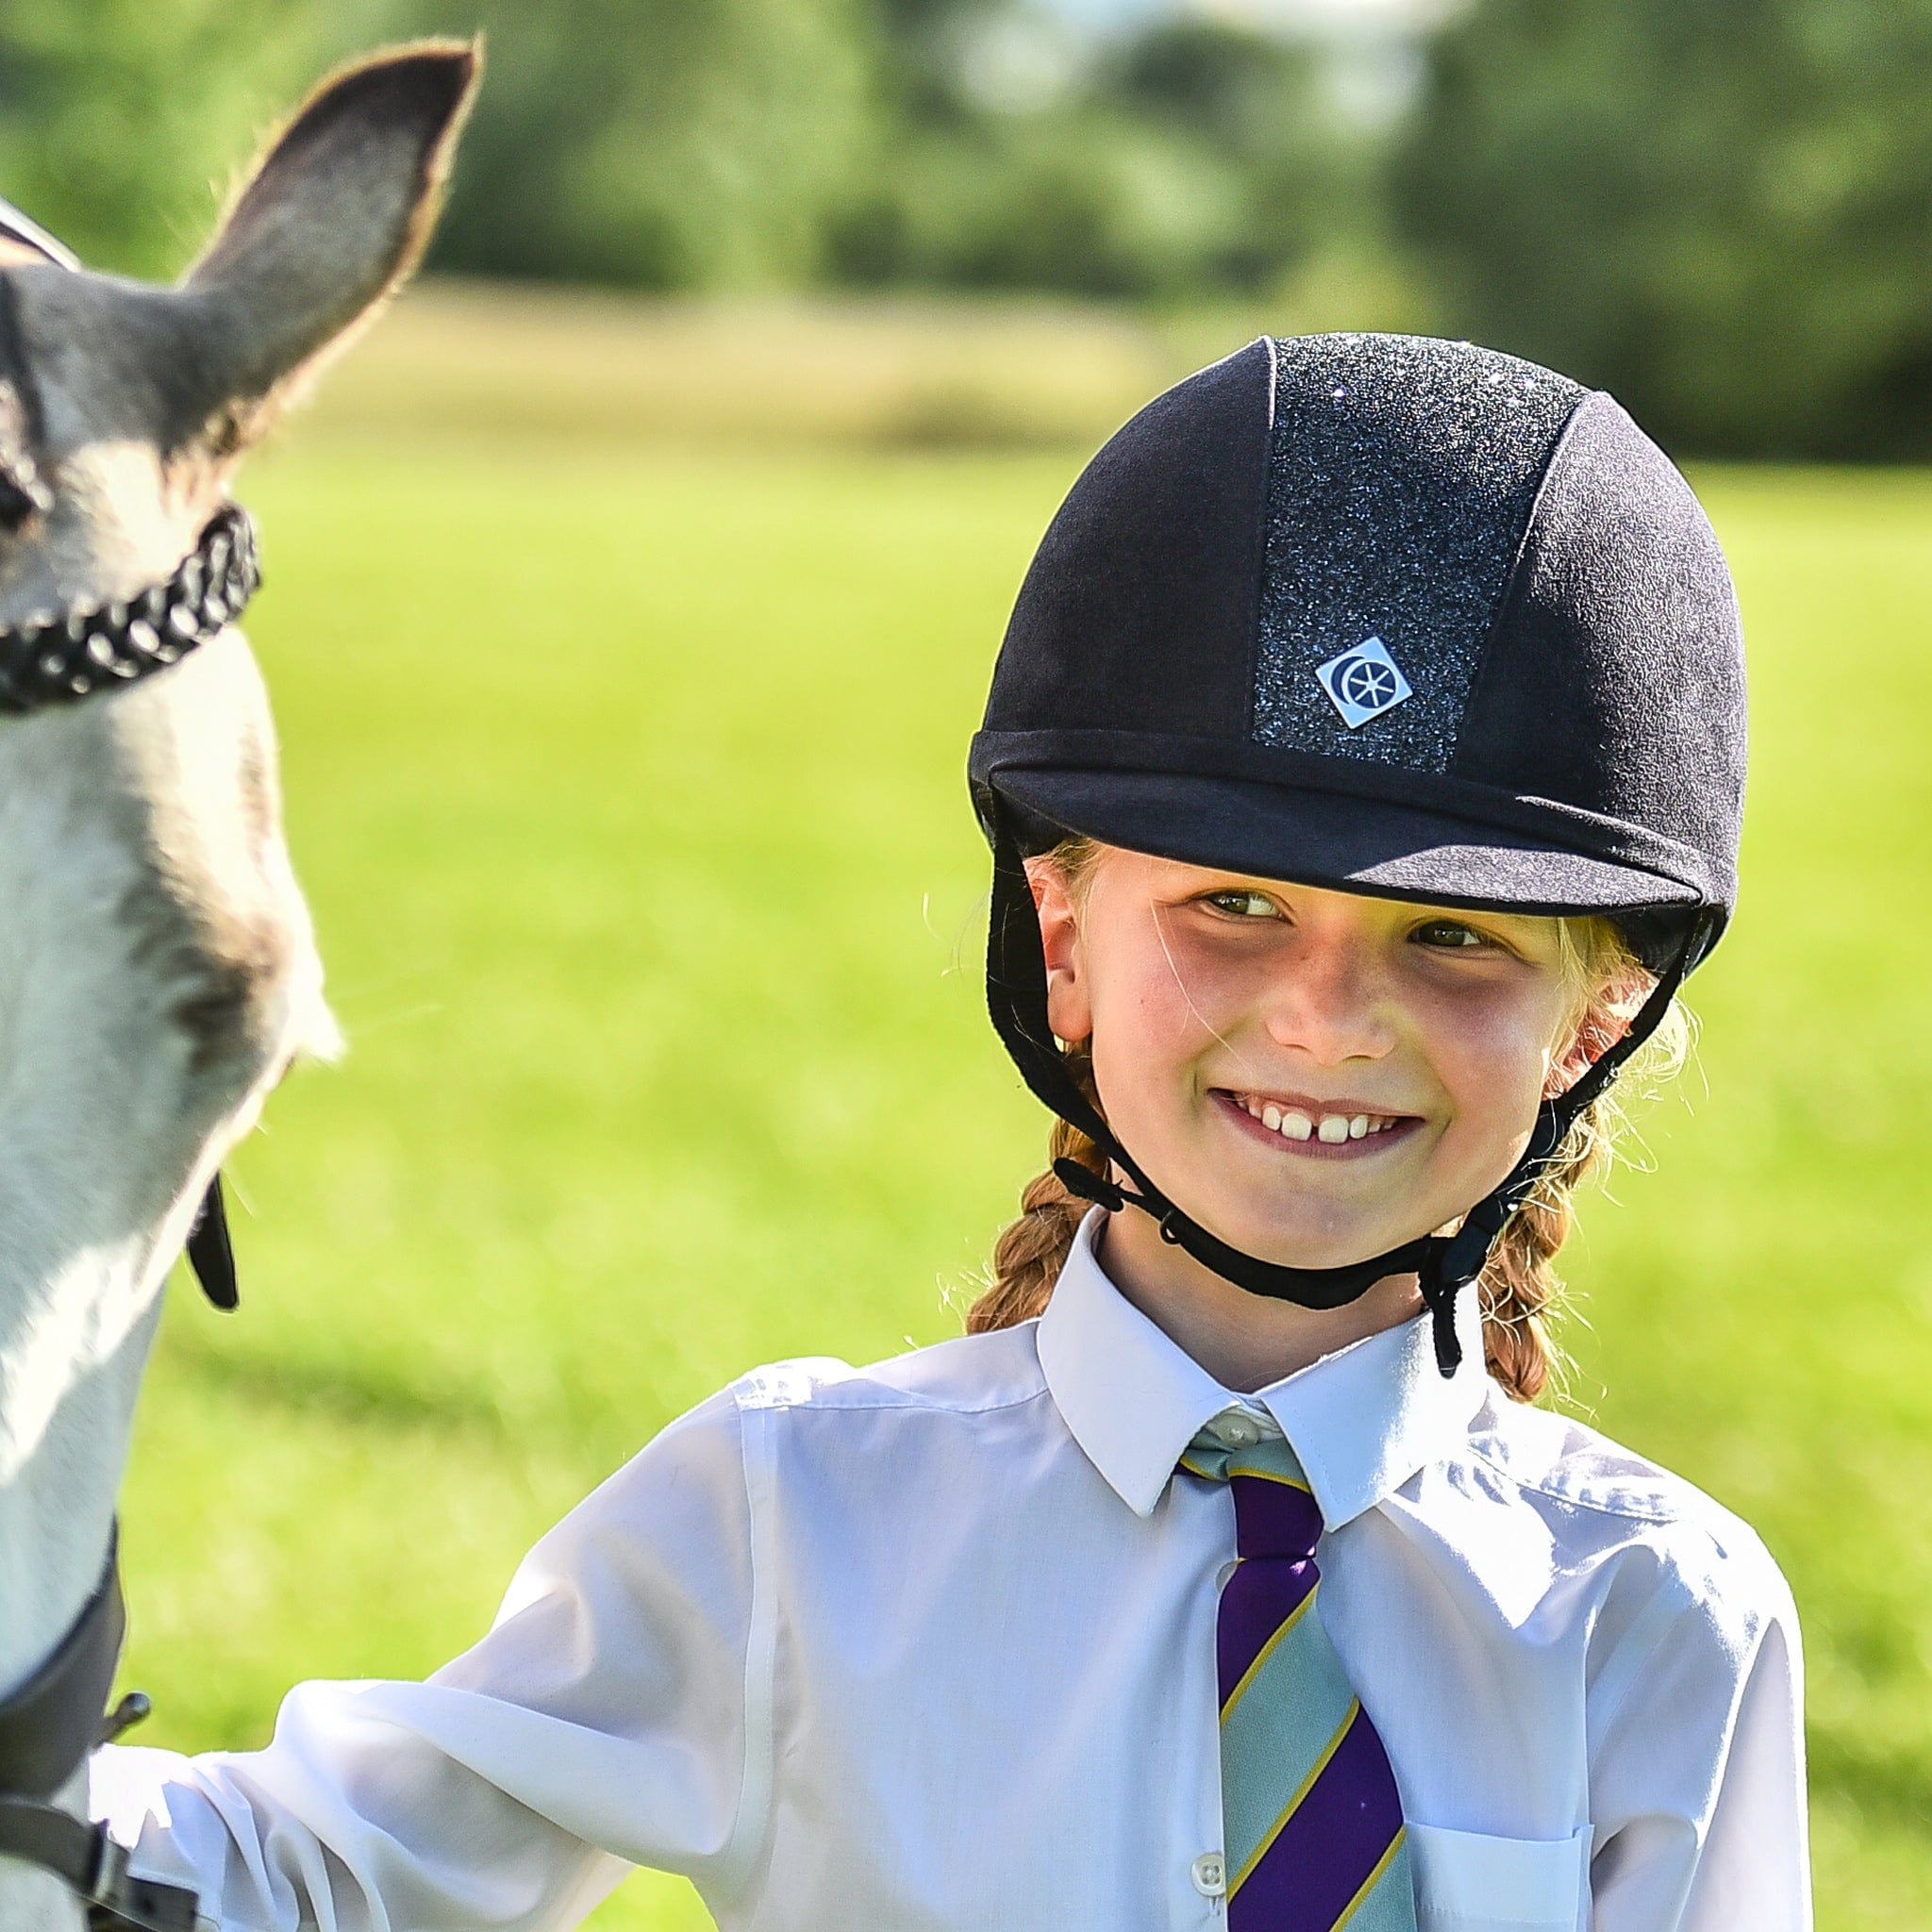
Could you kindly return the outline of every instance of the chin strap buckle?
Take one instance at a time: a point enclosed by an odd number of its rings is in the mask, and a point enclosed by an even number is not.
[[[1178,1208],[1152,1192],[1129,1192],[1112,1179],[1068,1157],[1055,1158],[1052,1170],[1070,1193],[1096,1204],[1112,1212],[1120,1212],[1129,1206],[1141,1207],[1156,1220],[1161,1239],[1171,1246],[1184,1244],[1179,1224],[1183,1218]]]
[[[1100,1206],[1111,1212],[1121,1212],[1128,1204],[1131,1197],[1109,1177],[1069,1157],[1059,1157],[1053,1161],[1053,1171],[1069,1193]]]

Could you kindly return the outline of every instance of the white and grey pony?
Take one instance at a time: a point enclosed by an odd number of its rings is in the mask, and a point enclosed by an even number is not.
[[[0,224],[0,1816],[30,1840],[83,1806],[85,1769],[54,1734],[74,1728],[73,1683],[95,1680],[116,1635],[110,1590],[117,1492],[163,1287],[223,1160],[295,1058],[335,1050],[313,934],[282,839],[275,749],[261,678],[232,616],[254,581],[249,525],[226,494],[239,460],[303,381],[391,293],[421,256],[477,73],[475,47],[433,42],[388,51],[340,73],[314,94],[260,158],[206,254],[173,289],[87,274],[26,224]],[[192,1924],[192,1903],[117,1889],[111,1849],[75,1827],[47,1857],[0,1853],[0,1932],[75,1932],[85,1924]],[[56,1875],[84,1854],[97,1868]]]

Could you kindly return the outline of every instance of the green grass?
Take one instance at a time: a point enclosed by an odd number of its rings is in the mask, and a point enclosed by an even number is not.
[[[157,1695],[151,1743],[243,1745],[265,1739],[278,1695],[299,1675],[420,1674],[479,1633],[525,1544],[670,1417],[755,1361],[803,1352],[867,1358],[958,1331],[958,1305],[1044,1135],[984,1024],[974,960],[986,863],[963,797],[963,753],[1017,575],[1077,458],[1067,454],[627,446],[524,421],[514,436],[391,437],[341,419],[258,465],[245,491],[263,522],[270,582],[251,626],[277,697],[293,850],[317,915],[350,1058],[293,1079],[233,1165],[245,1306],[230,1324],[176,1292],[148,1386],[125,1509],[137,1632],[127,1673]],[[1605,1427],[1706,1485],[1757,1524],[1792,1577],[1808,1636],[1820,1921],[1826,1932],[1918,1932],[1932,1920],[1932,1209],[1924,1182],[1932,702],[1932,484],[1922,478],[1724,473],[1702,478],[1740,575],[1754,655],[1757,735],[1745,901],[1734,934],[1694,987],[1705,1040],[1686,1093],[1645,1116],[1654,1164],[1591,1207],[1576,1260],[1575,1399]],[[639,1879],[596,1917],[602,1932],[667,1932],[703,1922],[682,1886]]]

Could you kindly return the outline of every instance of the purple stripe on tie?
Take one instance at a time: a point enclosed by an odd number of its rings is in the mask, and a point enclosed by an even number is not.
[[[1319,1507],[1309,1491],[1282,1482],[1237,1474],[1228,1478],[1236,1513],[1238,1554],[1242,1557],[1274,1556],[1307,1557],[1313,1553],[1323,1525]]]
[[[1329,1932],[1380,1862],[1403,1824],[1400,1802],[1386,1753],[1366,1714],[1358,1708],[1347,1733],[1300,1805],[1228,1903],[1229,1932]]]
[[[1291,1562],[1280,1559],[1250,1559],[1239,1562],[1224,1589],[1217,1614],[1217,1664],[1221,1705],[1224,1707],[1234,1690],[1284,1621],[1312,1591],[1319,1577],[1313,1561]]]

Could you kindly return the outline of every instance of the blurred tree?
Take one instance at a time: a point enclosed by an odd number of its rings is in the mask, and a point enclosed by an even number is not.
[[[1396,173],[1396,197],[1407,231],[1432,255],[1461,328],[1611,388],[1657,432],[1705,452],[1833,455],[1932,453],[1932,0],[1484,0],[1432,42],[1425,89]]]
[[[785,283],[808,275],[817,263],[824,206],[844,182],[862,134],[862,53],[844,0],[389,0],[391,31],[487,31],[489,66],[434,257],[440,265],[475,274],[577,279],[660,289]]]
[[[262,129],[285,112],[334,57],[375,18],[370,0],[347,0],[328,9],[308,0],[10,0],[0,11],[0,191],[74,247],[91,265],[126,274],[170,278],[211,231],[221,193]]]
[[[1227,181],[1229,205],[1210,266],[1212,282],[1245,292],[1268,288],[1316,249],[1377,223],[1374,202],[1380,130],[1350,121],[1340,111],[1326,60],[1317,48],[1203,16],[1161,22],[1124,44],[1106,73],[1107,91],[1122,111],[1215,158]]]
[[[1324,240],[1365,216],[1374,142],[1338,114],[1320,58],[1309,48],[1209,17],[1162,18],[1116,44],[1084,48],[1025,0],[874,0],[884,52],[875,66],[879,163],[850,198],[833,231],[832,270],[854,281],[1041,288],[1107,296],[1250,293],[1270,288]]]
[[[574,279],[665,290],[813,282],[1035,288],[1094,295],[1174,297],[1262,292],[1374,217],[1369,191],[1373,142],[1342,113],[1319,53],[1208,17],[1163,16],[1111,42],[1081,37],[1033,0],[15,0],[0,11],[0,188],[103,267],[153,275],[176,271],[211,225],[219,190],[256,139],[333,59],[389,37],[487,30],[489,68],[436,246],[436,265],[485,275]]]

